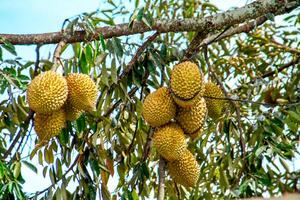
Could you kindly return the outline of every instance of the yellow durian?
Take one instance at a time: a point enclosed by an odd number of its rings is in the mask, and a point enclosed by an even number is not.
[[[193,107],[189,108],[179,108],[178,111],[176,118],[176,120],[182,128],[186,134],[192,134],[196,132],[198,132],[199,129],[203,127],[206,118],[207,112],[206,103],[204,98],[200,98]]]
[[[167,166],[169,173],[175,182],[182,185],[186,187],[195,187],[199,178],[200,171],[200,167],[194,156],[192,154],[188,149],[185,149],[180,158],[172,162],[168,162]]]
[[[78,109],[78,110],[91,111],[95,110],[95,109],[98,93],[97,87],[93,80],[87,75],[78,73],[74,73],[69,75],[68,75],[66,79],[67,79],[68,88],[69,92],[68,96],[68,100],[72,106]]]
[[[175,66],[171,73],[170,87],[171,89],[174,100],[179,106],[184,107],[192,107],[196,102],[198,98],[202,95],[203,91],[203,78],[201,73],[197,65],[196,64],[189,61],[185,61],[176,65]]]
[[[206,104],[208,112],[208,116],[212,118],[213,119],[217,119],[222,116],[226,103],[226,101],[218,99],[212,99],[215,98],[224,98],[224,95],[220,87],[217,85],[211,82],[205,84],[205,89],[204,96],[206,100]],[[208,98],[211,97],[213,98]]]
[[[63,106],[66,101],[68,94],[68,89],[66,80],[60,75],[55,72],[51,71],[47,71],[47,72],[40,74],[33,79],[29,85],[27,89],[27,98],[30,108],[36,112],[43,114],[48,114],[55,111],[59,110]]]
[[[148,122],[150,126],[155,127],[161,126],[167,123],[172,119],[175,117],[176,111],[176,105],[172,98],[168,88],[164,87],[162,87],[147,96],[144,101],[142,114],[146,122]]]
[[[187,145],[184,133],[183,131],[178,124],[174,123],[170,123],[166,125],[156,129],[153,136],[153,144],[154,146],[157,150],[159,154],[167,160],[169,161],[173,161],[180,158],[182,152],[186,149]]]
[[[58,110],[50,114],[44,114],[36,113],[34,119],[34,127],[40,141],[47,141],[53,137],[59,134],[61,130],[65,127],[66,118],[65,113],[63,109]]]

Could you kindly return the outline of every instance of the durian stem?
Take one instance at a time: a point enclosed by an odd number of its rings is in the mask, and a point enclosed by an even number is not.
[[[57,45],[54,51],[53,58],[53,65],[51,69],[52,71],[56,71],[59,66],[63,66],[63,64],[60,58],[60,56],[62,53],[67,43],[66,44],[66,40],[61,40]]]
[[[158,193],[157,200],[164,200],[165,188],[165,171],[166,161],[161,157],[160,156],[159,165],[158,171],[159,173],[159,182]]]

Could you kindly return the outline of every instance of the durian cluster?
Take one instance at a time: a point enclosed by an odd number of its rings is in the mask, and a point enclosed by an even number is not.
[[[47,71],[36,76],[29,85],[27,91],[27,99],[30,109],[36,112],[34,119],[34,127],[40,141],[44,142],[59,134],[61,130],[65,127],[66,121],[73,121],[79,118],[84,111],[91,111],[95,109],[98,92],[96,85],[92,79],[87,74],[74,73],[64,77],[53,71]]]
[[[213,119],[215,119],[221,116],[224,104],[219,99],[213,99],[223,97],[223,93],[218,86],[212,83],[208,83],[204,84],[202,75],[197,65],[188,61],[175,65],[171,73],[170,87],[162,87],[151,93],[144,100],[142,113],[145,120],[149,125],[156,128],[153,137],[153,146],[157,149],[158,153],[168,161],[167,166],[170,175],[176,182],[186,187],[191,187],[195,186],[199,177],[200,168],[193,154],[187,149],[186,134],[194,140],[201,135],[207,114]],[[204,97],[212,97],[205,100]]]

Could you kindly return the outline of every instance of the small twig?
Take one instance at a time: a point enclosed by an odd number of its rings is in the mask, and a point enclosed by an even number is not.
[[[158,32],[156,32],[148,38],[137,50],[136,52],[132,58],[126,66],[124,70],[118,77],[117,83],[111,85],[108,91],[109,93],[113,91],[119,84],[120,86],[121,81],[133,70],[134,66],[138,61],[138,60],[141,55],[152,42],[158,37],[160,33]]]
[[[127,65],[125,69],[120,75],[118,79],[117,86],[121,81],[121,80],[129,74],[132,70],[135,64],[138,60],[138,59],[143,52],[149,45],[151,43],[158,37],[160,33],[158,32],[156,32],[148,38],[137,50],[134,56],[133,57]]]
[[[152,144],[152,137],[154,133],[154,129],[152,128],[150,128],[147,136],[146,143],[144,145],[143,149],[142,162],[145,162],[147,159],[149,155]]]
[[[274,75],[275,74],[280,72],[290,67],[300,63],[300,56],[299,56],[295,59],[294,59],[291,61],[272,71],[267,72],[265,73],[261,76],[253,78],[252,80],[248,82],[243,84],[243,85],[247,85],[255,83],[257,80],[266,78]],[[243,86],[240,86],[235,89],[231,91],[234,92],[240,89]]]
[[[267,106],[281,106],[281,104],[273,103],[265,103],[254,101],[243,99],[226,98],[215,97],[207,96],[206,96],[205,95],[202,97],[210,99],[226,100],[231,101],[235,101],[247,103],[256,104]],[[285,104],[285,106],[287,105],[291,105],[289,104]]]
[[[134,134],[130,144],[127,150],[128,153],[130,153],[134,143],[134,141],[136,137],[138,130],[138,116],[136,116],[136,122]],[[144,86],[142,85],[141,89],[140,96],[139,100],[142,101]]]
[[[36,59],[34,71],[34,77],[38,75],[38,71],[37,73],[39,67],[40,59],[40,49],[41,45],[39,43],[36,47],[36,51],[35,49],[36,53]]]
[[[182,199],[181,198],[179,189],[177,184],[174,180],[174,184],[177,195],[178,200]]]
[[[62,175],[60,179],[55,182],[57,183],[54,183],[49,186],[43,190],[41,191],[36,192],[34,195],[34,196],[28,198],[30,199],[34,199],[34,197],[42,194],[48,190],[53,187],[60,181],[71,171],[73,171],[73,169],[77,162],[80,154],[78,154],[75,159],[71,166],[67,169],[67,171]]]
[[[97,121],[98,122],[102,121],[102,119],[107,117],[122,103],[122,99],[120,99],[110,107],[102,116],[103,117],[98,118]],[[139,87],[137,86],[133,88],[128,92],[128,96],[131,97],[133,97],[135,94],[137,90],[138,92]],[[147,69],[146,71],[141,84],[144,85],[146,82],[149,76],[149,72]]]
[[[52,71],[56,71],[56,70],[59,66],[63,66],[63,63],[61,61],[60,56],[63,50],[67,43],[66,40],[61,40],[57,45],[54,51],[53,58],[53,65],[51,69]]]
[[[272,38],[271,42],[267,43],[266,45],[274,46],[275,47],[279,49],[282,49],[297,55],[300,55],[300,50],[298,49],[292,48],[283,44],[282,44],[277,41],[273,39]]]
[[[285,69],[290,67],[296,64],[299,64],[300,60],[300,56],[299,56],[295,59],[294,59],[288,63],[287,63],[283,65],[277,69],[273,71],[267,72],[261,76],[257,78],[256,78],[249,82],[249,83],[253,83],[258,79],[263,79],[267,77],[269,77],[284,70]]]
[[[202,32],[198,32],[196,36],[194,37],[189,46],[182,60],[183,61],[191,59],[191,58],[199,48],[199,46],[203,41],[206,37],[209,32],[209,30],[208,29],[204,29],[206,30]]]
[[[243,33],[247,33],[249,32],[266,21],[267,21],[267,17],[263,16],[261,17],[260,17],[255,20],[240,26],[230,28],[230,26],[227,27],[222,31],[218,33],[211,35],[204,39],[203,39],[199,36],[194,38],[186,52],[185,56],[185,60],[191,57],[195,54],[199,52],[201,48],[203,48],[212,43],[218,41],[236,34]],[[193,40],[194,42],[196,44],[193,44]]]
[[[8,149],[4,154],[3,159],[6,159],[11,153],[13,149],[17,143],[20,138],[22,134],[22,133],[26,131],[31,120],[32,119],[33,119],[34,112],[31,110],[30,110],[26,118],[23,123],[23,127],[24,125],[25,127],[24,129],[21,125],[19,131],[12,142]]]
[[[166,161],[162,158],[164,157],[160,157],[158,170],[159,176],[159,182],[158,193],[157,200],[164,200],[165,190],[165,171]]]

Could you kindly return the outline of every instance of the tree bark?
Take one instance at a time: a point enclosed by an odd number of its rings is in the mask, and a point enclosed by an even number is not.
[[[84,31],[76,31],[73,33],[67,31],[63,32],[57,32],[37,34],[0,34],[0,44],[3,43],[3,39],[15,45],[44,44],[49,44],[58,43],[63,40],[69,43],[96,40],[99,38],[99,34],[102,34],[104,38],[109,38],[135,34],[148,32],[149,31],[156,31],[160,33],[193,31],[202,32],[206,30],[213,31],[222,29],[222,28],[245,22],[245,21],[257,18],[268,13],[272,13],[278,15],[286,13],[296,8],[300,5],[300,1],[296,0],[258,0],[243,7],[233,10],[228,11],[211,16],[203,18],[178,19],[172,20],[155,20],[151,26],[148,26],[142,22],[135,22],[131,28],[129,27],[128,23],[120,24],[113,26],[108,26],[97,28],[95,34],[91,35]]]
[[[166,161],[161,157],[160,156],[159,165],[158,171],[159,173],[159,182],[158,193],[157,200],[164,200],[165,190],[165,171]]]

